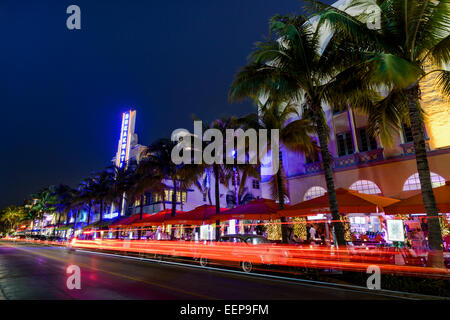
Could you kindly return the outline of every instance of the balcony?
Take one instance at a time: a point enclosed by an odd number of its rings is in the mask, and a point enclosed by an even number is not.
[[[401,146],[403,150],[403,154],[404,156],[413,155],[415,154],[414,144],[413,141],[399,145]],[[425,141],[426,147],[427,152],[430,151],[429,141]]]
[[[384,159],[383,153],[383,149],[375,149],[377,150],[372,150],[364,152],[361,152],[357,154],[359,158],[359,163],[362,164],[371,162],[376,161],[380,161]]]
[[[334,159],[334,167],[337,168],[342,168],[354,166],[357,164],[358,164],[359,160],[358,154],[352,154],[344,156],[335,158]]]
[[[323,163],[320,161],[316,161],[318,162],[308,163],[304,165],[305,169],[305,174],[309,174],[313,173],[322,172],[323,170]]]
[[[383,149],[375,149],[377,150],[372,150],[349,155],[341,157],[334,158],[333,163],[334,168],[345,168],[355,166],[359,164],[366,164],[371,162],[380,161],[384,159],[383,153]],[[320,160],[319,162],[309,163],[304,165],[305,170],[305,174],[309,174],[321,172],[323,171],[323,164]]]
[[[383,149],[375,149],[377,150],[372,150],[349,155],[340,157],[334,159],[334,168],[344,168],[354,166],[360,164],[364,164],[376,161],[380,161],[384,159],[383,154]]]

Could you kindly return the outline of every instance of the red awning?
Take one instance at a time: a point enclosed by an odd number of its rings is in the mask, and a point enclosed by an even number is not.
[[[135,221],[132,225],[133,227],[144,226],[161,225],[166,222],[165,221],[171,217],[171,209],[167,209],[159,212],[155,214],[150,215],[144,219],[140,221]],[[176,215],[180,215],[186,213],[183,211],[176,211]]]
[[[140,214],[134,214],[134,215],[124,218],[109,225],[109,228],[118,228],[127,226],[131,226],[131,224],[139,220],[140,218]],[[148,217],[152,215],[148,214],[143,214],[143,219],[147,218]]]
[[[421,193],[415,195],[391,205],[386,207],[385,210],[386,214],[407,214],[422,213],[426,213]],[[433,191],[438,209],[440,213],[450,213],[450,181],[447,181],[444,186],[438,187],[433,189]]]
[[[353,213],[376,213],[377,211],[382,212],[386,206],[399,202],[399,200],[385,197],[360,193],[356,191],[340,188],[335,190],[340,214]],[[281,218],[281,216],[288,217],[307,216],[330,212],[328,194],[326,193],[325,195],[299,203],[283,210],[278,213]]]
[[[274,218],[276,219],[278,218],[277,213],[279,209],[279,204],[273,200],[267,199],[258,199],[250,202],[250,203],[236,207],[237,208],[230,209],[222,213],[213,215],[209,219],[209,223],[218,220],[223,221],[232,219],[251,220],[269,220]]]
[[[212,205],[202,205],[190,211],[177,215],[174,217],[169,217],[164,223],[171,224],[180,224],[201,225],[204,221],[208,221],[212,215],[216,214],[216,207]],[[228,210],[221,207],[220,211],[222,212]]]

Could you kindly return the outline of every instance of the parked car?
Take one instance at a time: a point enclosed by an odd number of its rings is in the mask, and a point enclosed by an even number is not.
[[[209,264],[217,264],[229,266],[240,267],[244,272],[249,273],[253,271],[256,266],[261,267],[265,265],[278,264],[283,264],[288,258],[288,253],[284,250],[280,249],[277,245],[261,235],[245,234],[233,234],[229,235],[223,236],[217,242],[222,243],[238,244],[233,246],[228,256],[224,256],[224,259],[214,259],[212,260],[207,257],[203,256],[198,257],[199,264],[202,266],[206,266]],[[255,246],[255,250],[247,251],[242,252],[246,248],[250,248]]]

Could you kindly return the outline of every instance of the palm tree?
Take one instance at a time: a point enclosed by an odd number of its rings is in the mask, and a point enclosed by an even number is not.
[[[215,183],[214,188],[216,214],[220,214],[220,184],[221,184],[228,188],[230,179],[234,179],[235,188],[237,189],[238,184],[237,177],[239,172],[242,174],[240,188],[245,187],[245,182],[248,176],[257,177],[259,176],[259,165],[243,164],[226,164],[226,156],[223,152],[223,158],[220,164],[215,162],[208,166],[207,167],[207,171],[211,170],[213,174]],[[224,117],[214,120],[209,124],[203,121],[203,131],[210,129],[215,129],[220,131],[223,137],[227,136],[226,131],[230,129],[234,130],[239,129],[245,130],[249,128],[245,118],[239,118],[232,116],[230,117]],[[216,220],[216,241],[218,241],[220,237],[220,221]],[[225,138],[223,141],[223,150],[227,150],[226,145],[227,142]],[[240,190],[234,193],[234,198],[236,198],[236,193],[238,193],[238,198]],[[204,148],[208,143],[209,142],[204,142]],[[239,205],[239,202],[235,202],[236,205]]]
[[[193,164],[186,164],[182,163],[177,165],[171,160],[172,150],[178,143],[165,138],[162,138],[150,145],[142,156],[142,167],[146,168],[146,172],[154,174],[154,177],[159,177],[159,183],[155,183],[156,188],[159,188],[160,184],[164,184],[165,189],[171,188],[165,184],[169,180],[172,185],[171,212],[171,216],[175,217],[176,213],[177,199],[177,194],[187,189],[194,184],[197,179],[203,174],[205,166]],[[174,229],[172,229],[172,239],[174,236]]]
[[[14,229],[20,221],[21,221],[26,217],[26,213],[23,207],[17,206],[9,206],[2,210],[1,214],[0,215],[0,222],[2,222],[5,226],[5,230],[12,229]]]
[[[445,95],[450,95],[450,72],[443,67],[450,62],[450,4],[448,0],[441,1],[419,0],[389,0],[367,1],[352,1],[348,7],[357,8],[364,14],[354,17],[342,11],[314,0],[314,9],[321,23],[328,23],[334,32],[359,45],[360,49],[357,71],[363,78],[368,79],[375,85],[383,85],[388,91],[386,98],[380,101],[370,111],[369,122],[375,134],[385,137],[389,135],[387,129],[397,129],[406,112],[413,133],[415,153],[423,200],[428,217],[429,243],[432,254],[428,264],[443,267],[442,236],[438,218],[438,210],[433,192],[426,152],[423,117],[423,110],[421,106],[421,81],[432,75],[436,76],[436,83]],[[379,28],[368,27],[367,20],[373,18],[366,13],[369,7],[379,12]]]
[[[291,151],[298,153],[305,153],[309,155],[313,155],[317,148],[316,144],[311,137],[314,132],[314,128],[309,120],[301,118],[295,106],[288,103],[283,103],[269,98],[264,104],[260,103],[259,110],[259,115],[255,114],[251,114],[247,116],[247,122],[252,124],[254,128],[271,130],[275,129],[279,131],[280,142],[283,147]],[[272,191],[272,197],[278,200],[281,211],[285,206],[285,197],[288,193],[286,180],[284,173],[282,158],[280,152],[280,168],[271,179]],[[289,226],[285,217],[281,217],[282,242],[287,243],[289,235]],[[270,139],[268,139],[268,144],[267,149],[270,150]]]
[[[136,166],[131,163],[126,166],[120,167],[115,166],[108,168],[113,171],[114,181],[111,186],[110,194],[113,200],[113,203],[118,206],[120,215],[122,213],[123,201],[128,199],[127,195],[130,191],[134,182]]]
[[[55,198],[56,196],[55,211],[57,215],[58,213],[58,219],[56,225],[53,230],[53,237],[56,233],[56,227],[59,226],[61,218],[63,213],[67,213],[71,208],[74,201],[75,195],[75,190],[74,190],[70,187],[69,186],[60,184],[55,189]]]
[[[164,179],[156,173],[156,168],[153,166],[151,161],[147,161],[147,158],[144,157],[138,164],[134,173],[131,180],[131,186],[129,192],[131,201],[136,201],[138,198],[140,205],[139,220],[143,219],[145,200],[144,194],[148,192],[152,194],[161,196],[164,200],[166,186],[163,182]],[[141,229],[138,230],[138,239],[142,238],[141,237]]]
[[[177,143],[168,139],[163,138],[158,140],[149,146],[142,157],[143,166],[147,168],[147,172],[152,172],[159,178],[161,182],[168,181],[172,182],[172,197],[171,201],[172,205],[171,212],[171,216],[175,216],[176,212],[177,196],[178,189],[179,191],[185,190],[195,182],[203,173],[204,168],[200,165],[182,163],[178,165],[172,162],[171,156],[172,150],[176,145]]]
[[[46,188],[45,188],[40,191],[32,196],[33,202],[31,209],[35,217],[33,218],[41,220],[41,225],[46,214],[52,214],[56,211],[57,196],[55,192],[55,186],[51,186]],[[42,226],[40,232],[42,234]]]
[[[270,30],[273,37],[263,42],[257,43],[257,47],[251,55],[249,64],[240,70],[236,76],[230,91],[230,100],[239,101],[249,97],[256,99],[268,96],[275,101],[294,102],[306,101],[303,111],[312,121],[319,142],[330,207],[338,245],[345,245],[344,230],[339,213],[332,167],[332,158],[328,149],[329,131],[322,106],[323,102],[333,107],[345,105],[349,101],[359,105],[368,103],[371,92],[365,88],[365,83],[349,77],[349,72],[339,72],[341,68],[345,70],[347,59],[343,47],[338,47],[333,36],[322,51],[320,44],[318,31],[303,17],[290,17],[277,15],[270,20]]]
[[[106,170],[100,172],[96,174],[92,177],[92,181],[91,190],[94,201],[99,204],[100,208],[100,216],[99,221],[103,221],[103,215],[105,206],[113,201],[114,197],[113,193],[111,192],[114,181],[114,173],[110,170],[106,169]]]

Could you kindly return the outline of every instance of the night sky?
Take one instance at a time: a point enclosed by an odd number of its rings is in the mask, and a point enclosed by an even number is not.
[[[301,13],[302,3],[298,0],[179,0],[155,1],[133,0],[53,0],[0,0],[0,102],[3,119],[5,138],[0,149],[1,160],[0,175],[0,208],[10,204],[20,204],[29,194],[49,185],[63,183],[76,186],[80,180],[107,166],[116,151],[120,130],[121,113],[131,107],[137,110],[136,130],[141,144],[147,145],[161,137],[169,137],[173,129],[180,128],[192,129],[192,114],[209,121],[222,115],[242,115],[255,110],[250,102],[232,105],[228,103],[227,94],[235,72],[244,65],[255,41],[261,40],[268,32],[268,19],[275,14]],[[81,8],[81,30],[67,30],[66,25],[66,8],[74,3]]]

